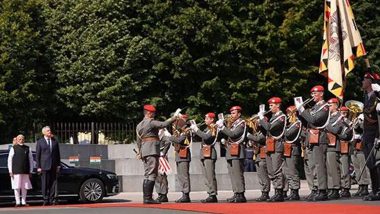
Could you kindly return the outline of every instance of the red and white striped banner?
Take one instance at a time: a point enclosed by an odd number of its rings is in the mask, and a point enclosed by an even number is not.
[[[165,172],[167,174],[171,174],[171,168],[167,159],[163,157],[160,157],[159,160],[159,164],[158,171],[162,176]]]

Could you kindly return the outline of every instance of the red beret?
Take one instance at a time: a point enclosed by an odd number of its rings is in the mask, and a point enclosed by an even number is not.
[[[239,106],[234,106],[230,108],[230,112],[234,111],[235,110],[241,111],[243,109]]]
[[[320,85],[317,85],[313,87],[310,91],[311,92],[324,92],[324,87]]]
[[[151,112],[155,112],[156,110],[155,106],[148,104],[146,105],[144,105],[144,110]]]
[[[380,80],[380,75],[378,73],[375,73],[373,74],[374,80]]]
[[[188,119],[188,115],[186,114],[181,114],[181,118],[187,120]]]
[[[348,111],[348,108],[346,106],[342,106],[340,109],[340,111]]]
[[[269,99],[268,102],[270,104],[277,104],[282,102],[281,98],[277,97],[273,97]]]
[[[211,118],[215,118],[215,113],[211,112],[208,113],[204,116]]]
[[[292,105],[293,106],[289,106],[286,110],[286,112],[291,112],[296,110],[296,106]]]
[[[332,99],[328,100],[328,103],[331,103],[329,104],[334,103],[339,104],[339,100],[336,98],[330,98]]]

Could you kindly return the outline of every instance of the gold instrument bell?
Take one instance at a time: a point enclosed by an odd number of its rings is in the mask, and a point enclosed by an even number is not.
[[[355,114],[359,114],[363,112],[364,104],[362,102],[354,100],[349,100],[345,102],[345,106],[353,113]]]
[[[350,118],[350,120],[354,120],[359,114],[363,112],[364,106],[364,104],[362,102],[354,100],[349,100],[345,102],[345,106],[348,108],[351,113]]]

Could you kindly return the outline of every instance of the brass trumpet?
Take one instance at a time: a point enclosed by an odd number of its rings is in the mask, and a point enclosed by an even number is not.
[[[312,97],[310,98],[309,98],[302,103],[301,106],[304,106],[308,104],[312,101],[313,101],[313,97]]]

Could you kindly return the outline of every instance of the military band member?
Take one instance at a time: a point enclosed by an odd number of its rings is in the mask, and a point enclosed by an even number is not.
[[[173,117],[166,121],[162,122],[154,120],[156,109],[153,105],[144,105],[144,118],[136,127],[137,138],[138,154],[138,158],[142,159],[144,165],[144,169],[143,194],[143,204],[155,204],[160,203],[152,198],[153,190],[158,172],[158,167],[159,163],[158,159],[160,154],[160,141],[158,135],[159,129],[163,128],[171,124],[176,118],[179,114],[179,111],[177,110]]]
[[[315,165],[312,158],[312,152],[310,148],[310,146],[307,139],[307,128],[303,127],[301,135],[301,145],[303,150],[301,154],[303,156],[304,168],[305,175],[309,190],[310,190],[310,194],[304,198],[307,200],[310,200],[316,196],[317,194],[318,196],[318,189],[317,187],[318,185],[315,170]]]
[[[340,159],[341,185],[341,190],[340,197],[344,198],[348,198],[351,197],[350,191],[351,187],[351,177],[349,172],[350,158],[350,153],[352,153],[352,148],[350,147],[350,143],[353,139],[353,128],[351,122],[348,118],[348,108],[344,106],[343,105],[340,109],[340,113],[344,118],[343,129],[339,136],[340,140],[341,149],[340,150]]]
[[[158,173],[155,184],[156,191],[159,197],[155,200],[162,203],[164,202],[168,202],[169,201],[167,196],[168,190],[168,184],[167,175],[164,171],[164,174]],[[171,143],[169,139],[170,133],[165,129],[160,129],[159,133],[160,145],[160,157],[164,158],[168,161],[167,153],[170,148]],[[169,134],[165,134],[166,131]]]
[[[302,125],[301,121],[297,118],[297,110],[295,106],[289,106],[286,111],[288,118],[288,125],[286,128],[284,136],[285,140],[284,145],[284,156],[285,162],[283,170],[285,177],[285,181],[288,185],[291,191],[289,196],[284,199],[292,201],[295,200],[300,200],[299,193],[300,185],[300,181],[299,174],[296,167],[301,155],[300,140],[301,140],[300,136],[302,131]]]
[[[274,97],[268,100],[269,107],[272,113],[272,118],[268,121],[264,120],[264,112],[259,112],[260,124],[267,132],[266,141],[266,145],[267,153],[266,160],[269,176],[272,182],[275,189],[275,194],[267,201],[276,202],[284,201],[283,190],[283,181],[284,179],[282,171],[283,157],[283,141],[282,137],[284,133],[286,124],[286,116],[280,109],[281,99],[277,97]]]
[[[324,128],[327,124],[329,116],[329,109],[323,99],[324,90],[323,86],[317,85],[311,89],[311,94],[315,103],[315,104],[312,108],[305,110],[303,106],[297,107],[300,113],[300,116],[304,118],[307,122],[307,138],[312,154],[312,159],[315,166],[315,171],[317,179],[318,189],[318,195],[310,198],[309,200],[314,201],[318,201],[327,200],[327,176],[326,161],[327,141],[327,137]]]
[[[245,194],[245,188],[244,167],[244,160],[245,158],[244,147],[246,131],[246,126],[245,121],[241,118],[241,114],[242,108],[239,106],[234,106],[230,108],[230,115],[229,124],[227,124],[227,128],[224,124],[224,121],[220,120],[216,123],[221,132],[226,135],[228,139],[226,143],[226,156],[228,171],[232,185],[232,188],[235,195],[227,199],[228,202],[235,203],[242,203],[246,202]]]
[[[205,121],[206,127],[204,131],[199,130],[196,124],[192,124],[190,128],[191,128],[194,133],[202,139],[200,157],[202,165],[203,174],[206,178],[206,182],[205,184],[207,188],[207,193],[210,195],[205,199],[201,200],[202,203],[214,203],[218,202],[217,195],[217,184],[215,170],[215,165],[217,158],[217,154],[214,146],[217,141],[217,128],[214,122],[215,118],[215,114],[212,112],[210,112],[205,115]]]
[[[369,169],[371,179],[372,191],[371,193],[363,198],[363,200],[373,201],[374,200],[380,200],[379,189],[380,176],[379,167],[376,167],[375,162],[376,162],[374,152],[370,153],[375,143],[375,139],[379,134],[378,120],[378,116],[376,111],[377,99],[378,99],[375,93],[372,88],[372,82],[378,79],[376,74],[366,73],[362,82],[362,89],[365,91],[364,106],[363,112],[364,116],[364,121],[363,126],[364,130],[362,139],[364,144],[364,148],[363,149],[366,159],[369,158],[367,165]]]
[[[362,133],[363,135],[363,124],[364,116],[365,115],[361,114],[358,117],[358,121],[354,127],[354,138],[352,142],[351,141],[352,152],[351,157],[352,163],[354,167],[354,171],[356,172],[356,177],[355,177],[359,186],[357,192],[352,195],[354,196],[358,196],[362,197],[367,195],[369,194],[368,190],[368,186],[370,183],[370,179],[368,167],[367,167],[365,162],[366,162],[365,156],[363,150]],[[360,174],[363,170],[363,173],[360,177]]]
[[[250,133],[247,134],[247,139],[253,142],[253,145],[256,157],[255,161],[259,183],[261,187],[261,191],[262,193],[260,197],[255,200],[258,202],[262,202],[266,201],[270,198],[269,195],[271,184],[271,182],[268,173],[266,161],[266,155],[267,157],[265,145],[266,137],[266,132],[262,127],[258,126],[256,131],[255,129],[252,134]]]
[[[340,168],[339,164],[340,154],[340,140],[338,135],[342,130],[343,116],[341,116],[338,110],[339,101],[337,98],[333,98],[328,101],[330,110],[330,119],[329,123],[326,128],[327,132],[328,141],[327,156],[327,164],[326,162],[327,167],[328,183],[328,188],[330,192],[327,199],[337,199],[341,196],[339,195],[340,185]]]
[[[190,181],[190,172],[189,174],[191,160],[190,145],[192,141],[192,137],[190,134],[189,128],[187,127],[187,123],[188,115],[181,115],[180,118],[183,122],[177,123],[179,124],[176,128],[178,132],[177,134],[175,133],[169,138],[173,145],[175,149],[175,158],[177,170],[177,175],[182,196],[174,202],[178,203],[187,203],[191,202],[190,195],[191,188]]]

